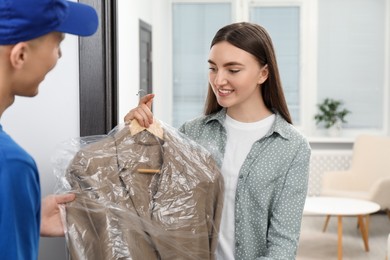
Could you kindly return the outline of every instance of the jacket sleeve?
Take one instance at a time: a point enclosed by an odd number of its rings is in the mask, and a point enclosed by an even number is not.
[[[208,225],[210,245],[210,259],[216,259],[216,251],[218,243],[218,237],[222,214],[224,198],[224,182],[223,177],[215,161],[211,157],[209,162],[210,167],[215,175],[214,179],[210,186],[210,193],[208,193],[212,195],[209,201],[209,211],[208,216],[210,217]]]

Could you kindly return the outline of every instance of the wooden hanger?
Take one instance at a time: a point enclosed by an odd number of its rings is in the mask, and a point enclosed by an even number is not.
[[[154,120],[153,124],[152,124],[147,128],[141,126],[136,119],[133,119],[130,124],[129,127],[131,135],[132,136],[133,136],[144,130],[146,130],[154,135],[159,138],[163,140],[163,130],[160,123],[159,124],[158,120]],[[156,173],[160,173],[160,169],[145,169],[141,168],[137,170],[140,173],[149,173],[153,174]]]
[[[141,126],[136,119],[133,119],[130,124],[129,127],[131,135],[133,136],[140,132],[144,130],[146,130],[156,136],[163,140],[163,132],[164,132],[160,123],[155,118],[153,123],[147,128]]]
[[[140,173],[149,173],[151,174],[160,173],[160,170],[158,169],[146,169],[140,168],[136,170]]]

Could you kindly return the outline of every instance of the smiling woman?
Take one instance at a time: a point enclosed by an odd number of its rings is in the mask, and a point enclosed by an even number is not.
[[[224,203],[219,236],[219,242],[215,258],[220,259],[253,259],[265,257],[275,259],[295,259],[302,215],[307,189],[310,148],[306,139],[293,127],[280,82],[272,41],[265,29],[257,24],[242,22],[227,25],[218,30],[212,41],[209,56],[209,84],[204,115],[186,122],[180,127],[180,131],[206,148],[214,157],[221,169],[225,184]],[[138,106],[126,115],[125,120],[137,120],[141,126],[149,127],[153,120],[151,109],[154,94],[141,98]]]

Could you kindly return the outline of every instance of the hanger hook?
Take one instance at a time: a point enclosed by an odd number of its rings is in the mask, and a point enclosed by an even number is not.
[[[146,95],[147,93],[148,92],[143,89],[139,89],[138,93],[136,95],[140,97],[140,98]],[[142,93],[143,91],[143,95]]]

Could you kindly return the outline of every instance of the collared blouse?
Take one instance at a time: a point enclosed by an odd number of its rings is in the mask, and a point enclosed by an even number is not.
[[[295,259],[299,239],[302,215],[304,205],[307,192],[309,165],[311,150],[306,138],[301,134],[279,114],[276,112],[276,119],[270,130],[265,136],[254,143],[241,168],[239,174],[235,200],[235,259],[239,260],[258,259]],[[226,131],[223,125],[226,117],[226,108],[214,114],[197,118],[187,122],[181,126],[180,131],[202,145],[212,153],[218,164],[221,168],[227,137]]]

